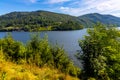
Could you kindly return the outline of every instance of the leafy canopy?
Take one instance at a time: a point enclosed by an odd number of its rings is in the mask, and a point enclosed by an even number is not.
[[[79,54],[81,54],[81,58],[83,61],[84,71],[83,71],[85,75],[86,78],[93,77],[98,80],[98,79],[103,80],[119,80],[120,78],[120,31],[115,28],[111,27],[109,28],[104,25],[103,25],[99,23],[95,25],[94,28],[88,29],[88,34],[89,35],[85,36],[84,40],[80,40],[79,43],[80,46],[82,50],[82,53]]]

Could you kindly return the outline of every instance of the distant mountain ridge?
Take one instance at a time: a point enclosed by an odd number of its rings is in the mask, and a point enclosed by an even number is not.
[[[96,13],[84,14],[86,15],[79,16],[77,17],[65,14],[57,13],[46,11],[38,10],[40,11],[24,12],[13,12],[0,16],[0,31],[4,31],[17,30],[32,31],[47,30],[73,30],[82,29],[84,27],[94,27],[92,26],[98,22],[108,25],[113,25],[120,26],[120,18],[118,17],[117,17],[110,15],[104,15]]]
[[[113,25],[120,26],[120,18],[118,17],[117,17],[110,15],[104,15],[96,13],[93,13],[84,15],[78,17],[82,24],[87,27],[91,27],[98,22],[108,25]]]

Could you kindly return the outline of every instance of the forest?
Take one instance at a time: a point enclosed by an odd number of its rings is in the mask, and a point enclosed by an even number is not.
[[[53,30],[53,31],[56,30],[75,30],[82,29],[83,27],[78,21],[78,19],[76,17],[63,14],[61,14],[45,11],[35,11],[31,12],[14,12],[1,16],[0,17],[0,31],[34,31]]]
[[[112,27],[108,27],[102,24],[99,23],[94,26],[94,28],[89,28],[88,31],[88,35],[84,36],[84,40],[79,40],[79,46],[81,47],[81,51],[80,52],[76,54],[76,59],[84,61],[82,62],[83,66],[83,70],[73,64],[73,62],[69,58],[65,52],[63,48],[59,47],[60,46],[56,44],[55,46],[50,45],[48,42],[47,36],[43,37],[45,38],[41,38],[40,39],[39,34],[34,34],[32,35],[30,40],[25,44],[21,42],[17,41],[14,40],[10,34],[1,39],[0,40],[0,79],[3,80],[52,80],[120,80],[120,31],[116,28]]]

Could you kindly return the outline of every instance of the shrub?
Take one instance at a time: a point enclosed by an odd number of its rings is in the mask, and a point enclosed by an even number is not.
[[[0,46],[1,46],[6,57],[8,60],[9,58],[13,61],[17,61],[16,62],[20,60],[20,59],[24,57],[25,49],[24,45],[20,42],[14,40],[11,35],[7,35],[5,38],[1,39],[0,40]]]
[[[98,80],[110,80],[108,79],[115,80],[119,80],[120,78],[120,55],[119,57],[120,53],[120,31],[114,28],[108,28],[101,24],[97,24],[93,29],[89,29],[88,31],[88,35],[84,37],[86,38],[85,39],[80,41],[79,43],[82,49],[82,58],[83,62],[84,70],[86,77],[93,77]]]

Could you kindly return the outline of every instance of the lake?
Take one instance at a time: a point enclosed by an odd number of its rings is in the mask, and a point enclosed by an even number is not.
[[[46,34],[48,35],[48,39],[51,44],[54,45],[57,43],[59,46],[63,47],[68,54],[68,56],[71,57],[69,58],[73,60],[74,64],[81,67],[81,63],[76,59],[75,55],[80,49],[78,42],[79,39],[83,39],[84,35],[88,34],[86,33],[86,29],[84,29],[82,30],[67,31],[42,31],[40,32],[40,36],[42,37]],[[30,34],[33,33],[37,33],[35,32],[11,32],[12,35],[15,40],[22,41],[24,43],[26,43],[30,38]],[[3,38],[7,33],[8,32],[0,32],[0,38]]]

